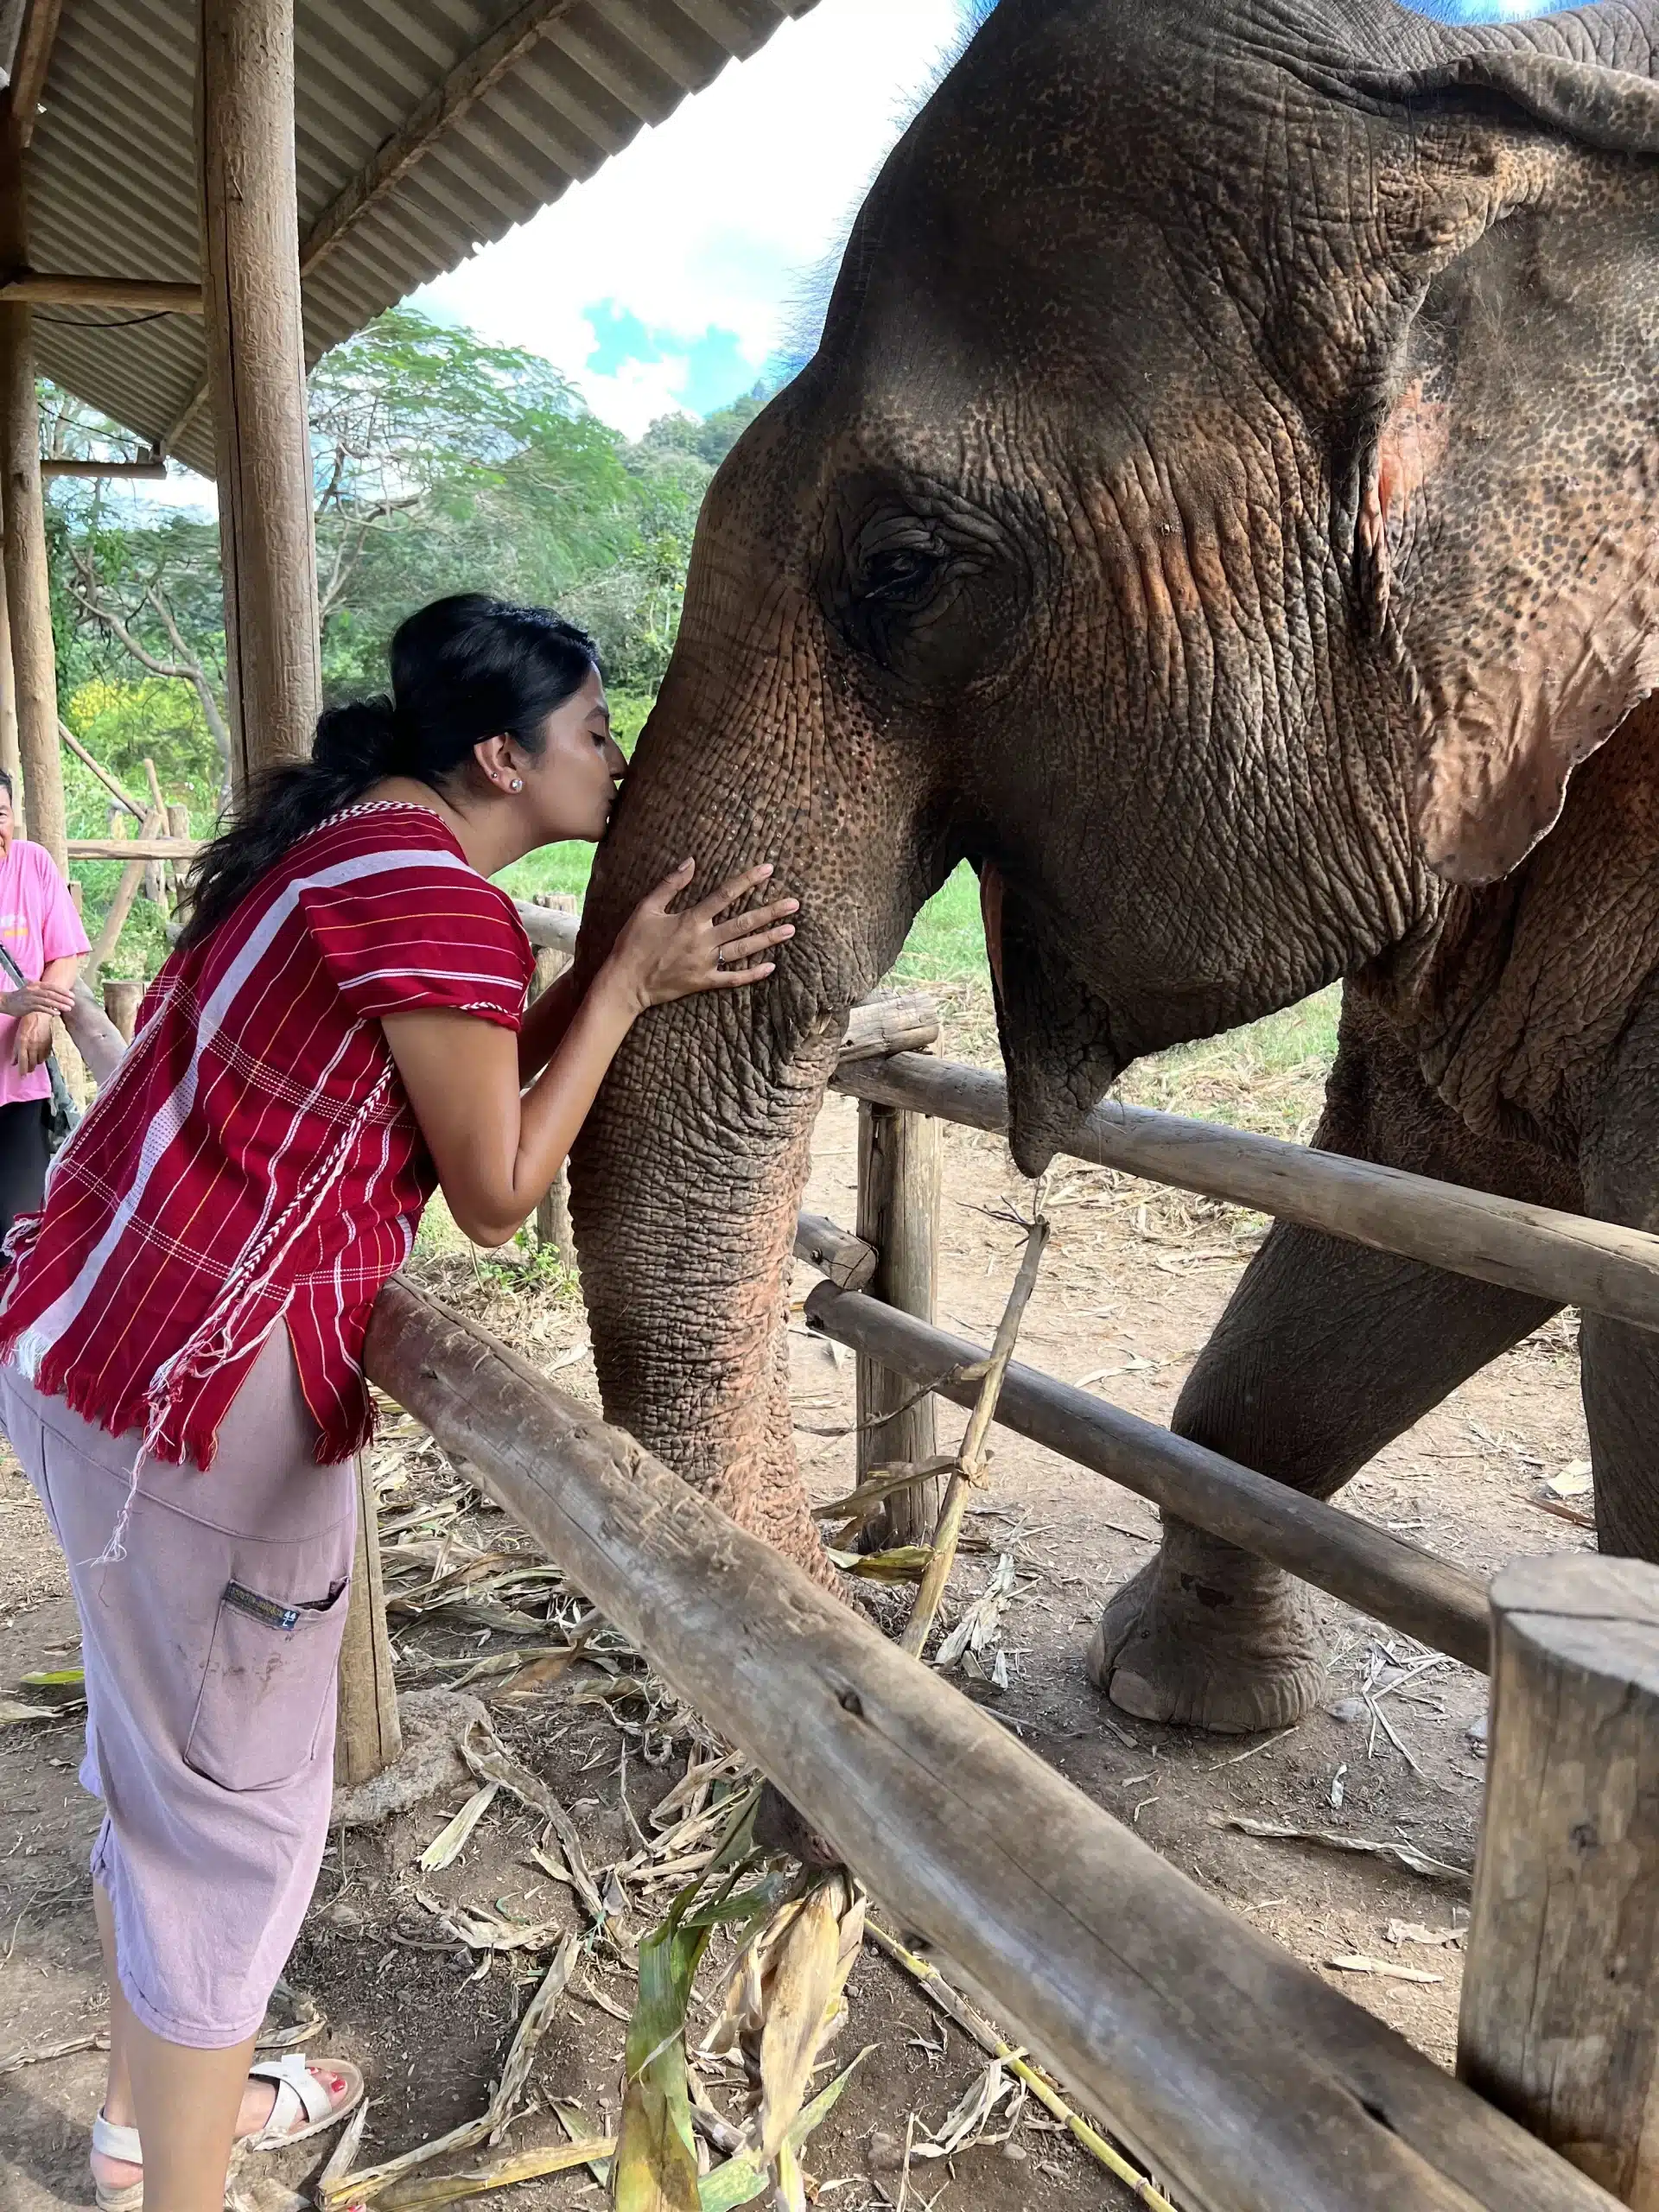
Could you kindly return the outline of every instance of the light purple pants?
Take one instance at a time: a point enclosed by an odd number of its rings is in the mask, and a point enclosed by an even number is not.
[[[41,1497],[67,1560],[82,1630],[89,1718],[82,1783],[105,1803],[92,1869],[112,1905],[121,1986],[139,2021],[168,2042],[200,2048],[230,2047],[256,2032],[304,1916],[325,1847],[332,1787],[336,1675],[354,1548],[356,1493],[351,1461],[322,1469],[312,1459],[317,1431],[300,1391],[285,1328],[273,1331],[225,1420],[212,1471],[143,1459],[121,1560],[99,1566],[130,1482],[139,1438],[111,1438],[0,1364],[0,1421]]]

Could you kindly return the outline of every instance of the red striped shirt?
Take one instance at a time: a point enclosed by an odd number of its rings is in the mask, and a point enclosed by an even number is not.
[[[306,1399],[321,1429],[319,1462],[340,1460],[368,1440],[372,1414],[360,1362],[371,1305],[388,1276],[404,1262],[436,1178],[379,1025],[384,1014],[429,1007],[459,1010],[517,1030],[534,960],[511,898],[474,870],[441,818],[418,805],[372,802],[340,813],[301,840],[200,945],[168,959],[144,1001],[134,1046],[53,1167],[43,1211],[16,1224],[0,1306],[0,1349],[43,1390],[116,1435],[138,1427],[158,1458],[211,1465],[219,1423],[270,1328],[285,1319]]]

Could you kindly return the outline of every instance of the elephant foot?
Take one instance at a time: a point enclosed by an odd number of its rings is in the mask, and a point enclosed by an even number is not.
[[[1141,1719],[1236,1735],[1287,1727],[1302,1718],[1321,1699],[1326,1675],[1323,1643],[1306,1586],[1230,1546],[1171,1522],[1158,1555],[1116,1592],[1104,1609],[1087,1658],[1090,1675],[1116,1707]]]

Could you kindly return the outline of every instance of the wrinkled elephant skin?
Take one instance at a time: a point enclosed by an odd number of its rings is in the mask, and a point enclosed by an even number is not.
[[[1019,1163],[1036,1171],[1133,1058],[1263,1015],[1345,978],[1341,1040],[1319,1141],[1400,1166],[1640,1225],[1659,1225],[1659,718],[1642,702],[1659,677],[1659,0],[1624,0],[1504,29],[1452,30],[1382,0],[1002,0],[886,165],[854,232],[817,357],[756,422],[716,479],[699,530],[680,641],[594,880],[590,949],[684,851],[713,874],[766,856],[802,904],[799,932],[768,986],[664,1008],[635,1031],[579,1147],[575,1211],[600,1372],[610,1414],[816,1573],[827,1574],[794,1471],[780,1330],[791,1230],[813,1122],[846,1007],[887,971],[918,905],[964,857],[979,868]],[[1320,1497],[1548,1310],[1532,1300],[1281,1226],[1255,1261],[1180,1399],[1179,1429]],[[1293,1720],[1319,1693],[1323,1662],[1301,1594],[1281,1576],[1189,1529],[1171,1525],[1158,1559],[1108,1606],[1091,1662],[1108,1693],[1135,1713],[1237,1730]],[[1582,1344],[1603,1545],[1659,1559],[1658,1383],[1649,1339],[1591,1318]]]

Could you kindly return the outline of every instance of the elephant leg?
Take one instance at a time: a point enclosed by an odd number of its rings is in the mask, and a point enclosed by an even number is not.
[[[1659,1562],[1659,1461],[1656,1461],[1655,1440],[1659,1434],[1659,1335],[1586,1311],[1582,1319],[1580,1341],[1582,1389],[1594,1470],[1599,1547],[1607,1554]],[[1656,1131],[1656,1105],[1659,1103],[1659,990],[1650,989],[1618,1046],[1582,1153],[1586,1211],[1598,1217],[1648,1231],[1659,1231],[1659,1135]]]
[[[1370,1250],[1311,1230],[1280,1224],[1254,1259],[1182,1390],[1172,1424],[1175,1432],[1310,1495],[1328,1498],[1366,1462],[1484,1365],[1526,1337],[1557,1310],[1550,1303]],[[1110,1599],[1088,1657],[1091,1676],[1117,1707],[1141,1718],[1236,1733],[1291,1725],[1319,1700],[1325,1674],[1323,1648],[1307,1587],[1281,1571],[1168,1516],[1159,1554]],[[1522,1196],[1547,1195],[1510,1147],[1483,1149],[1426,1089],[1414,1063],[1351,997],[1319,1141],[1323,1147]]]

